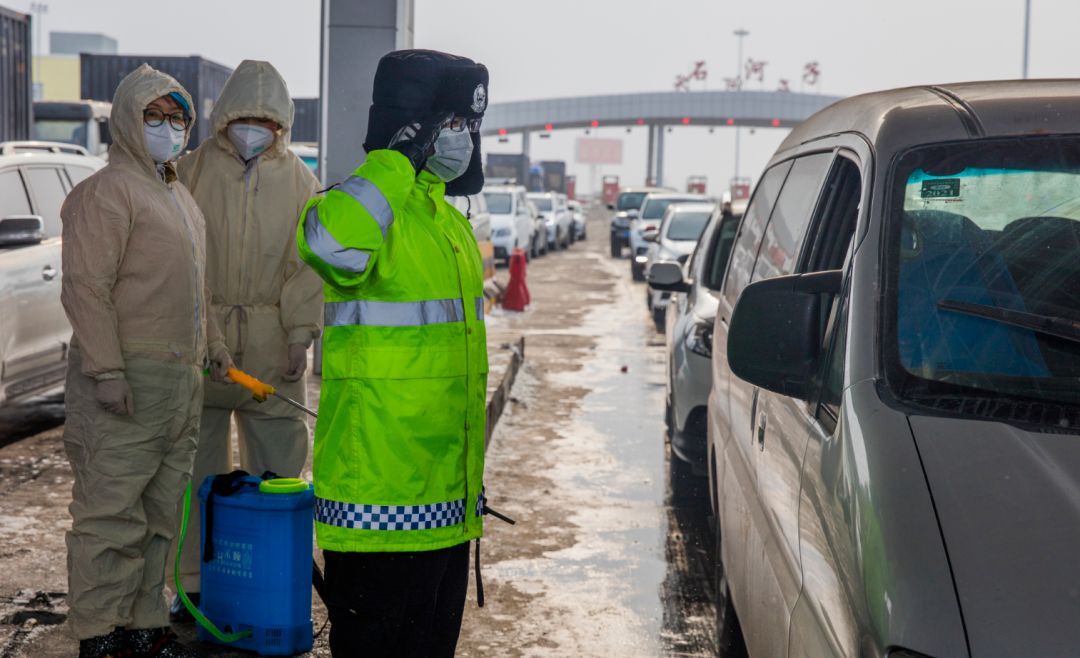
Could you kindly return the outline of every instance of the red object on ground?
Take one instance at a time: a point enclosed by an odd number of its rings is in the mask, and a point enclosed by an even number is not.
[[[526,283],[526,261],[524,249],[514,248],[510,254],[509,265],[510,279],[503,296],[502,307],[507,310],[514,311],[524,311],[526,306],[530,303],[530,295]]]

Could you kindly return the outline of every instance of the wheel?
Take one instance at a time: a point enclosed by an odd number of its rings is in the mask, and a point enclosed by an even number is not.
[[[612,258],[621,258],[622,254],[622,246],[621,242],[618,237],[612,235],[610,239],[610,254]]]
[[[633,281],[641,282],[645,280],[644,275],[644,270],[643,266],[631,260],[631,273]]]
[[[691,465],[677,456],[673,451],[669,451],[669,483],[671,499],[674,503],[691,500],[703,494],[700,481],[701,479],[693,474]],[[676,431],[673,426],[672,432]]]
[[[747,658],[748,654],[738,619],[730,593],[721,557],[721,524],[717,519],[715,536],[714,583],[713,591],[714,598],[716,621],[717,655],[727,658]]]
[[[657,332],[664,335],[666,331],[666,326],[665,309],[663,308],[654,306],[652,309],[652,318]]]
[[[670,388],[665,398],[665,410],[664,414],[665,428],[665,443],[670,443],[671,435],[675,431],[674,422],[674,412],[671,400]]]

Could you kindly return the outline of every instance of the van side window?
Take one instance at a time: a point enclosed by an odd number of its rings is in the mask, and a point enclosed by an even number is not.
[[[66,195],[60,176],[60,170],[54,167],[28,167],[23,170],[33,199],[36,213],[41,216],[44,222],[46,236],[51,238],[61,236],[61,225],[60,210]]]
[[[77,185],[95,172],[92,168],[75,165],[66,165],[66,171],[73,187]]]
[[[857,164],[842,154],[833,162],[813,223],[813,240],[808,242],[803,266],[799,271],[823,271],[843,268],[849,256],[860,209],[862,190],[861,175]],[[837,423],[844,381],[848,316],[848,305],[842,296],[823,307],[824,338],[822,348],[822,362],[815,377],[815,386],[820,392],[815,413],[818,421],[827,432],[833,432]]]
[[[0,172],[0,219],[16,215],[31,215],[31,210],[25,188],[21,177],[17,169],[12,168]]]
[[[752,281],[787,275],[795,271],[800,247],[810,225],[822,186],[833,157],[832,152],[809,155],[796,159],[784,185],[765,233],[754,270]]]
[[[765,172],[743,217],[728,263],[724,263],[719,250],[714,250],[711,261],[707,265],[705,284],[708,288],[715,290],[723,290],[723,295],[733,307],[742,291],[749,282],[753,266],[765,228],[792,164],[788,161],[774,166]],[[731,273],[725,278],[724,264]]]

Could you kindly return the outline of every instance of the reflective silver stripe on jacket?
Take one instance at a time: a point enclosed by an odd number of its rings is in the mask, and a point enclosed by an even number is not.
[[[475,300],[476,315],[476,319],[481,322],[485,321],[484,320],[485,306],[485,299],[482,297],[476,297]]]
[[[326,263],[338,269],[356,273],[363,273],[366,269],[371,256],[368,252],[357,249],[344,247],[327,231],[318,218],[317,206],[311,206],[307,211],[305,219],[304,236],[308,246],[314,254]]]
[[[410,302],[393,302],[366,300],[357,300],[342,302],[326,302],[324,311],[325,327],[346,325],[400,327],[461,322],[465,320],[464,306],[461,299],[451,299]]]
[[[380,530],[424,530],[460,524],[464,522],[465,499],[446,502],[418,505],[391,506],[345,503],[316,497],[315,502],[315,520],[321,523],[351,529]]]
[[[366,179],[354,176],[350,176],[340,185],[336,189],[347,194],[355,200],[367,211],[380,227],[384,240],[390,226],[394,220],[393,210],[383,194],[375,185]]]

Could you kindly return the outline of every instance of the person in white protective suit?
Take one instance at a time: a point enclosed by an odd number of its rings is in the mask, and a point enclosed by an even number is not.
[[[288,90],[278,71],[268,62],[247,60],[241,63],[228,80],[211,114],[213,136],[178,162],[179,178],[190,190],[206,219],[208,285],[213,294],[210,307],[224,334],[230,356],[237,367],[271,385],[290,398],[305,401],[307,350],[320,333],[322,320],[322,282],[298,257],[295,236],[300,211],[320,185],[309,169],[288,147],[295,109]],[[304,414],[274,397],[260,404],[242,387],[227,383],[207,383],[193,481],[197,488],[207,476],[234,471],[231,426],[236,421],[240,468],[256,475],[269,470],[283,477],[299,477],[308,455],[310,439]],[[200,543],[198,510],[193,506],[187,541],[181,561],[181,583],[190,595],[199,591]],[[174,597],[173,621],[191,621],[187,612]]]

